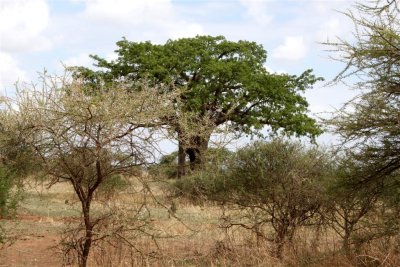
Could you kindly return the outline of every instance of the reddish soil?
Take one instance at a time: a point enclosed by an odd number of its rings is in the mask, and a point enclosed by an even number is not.
[[[21,266],[31,266],[29,267],[38,266],[61,266],[62,264],[59,255],[56,254],[55,250],[50,248],[56,245],[57,237],[55,236],[25,236],[15,242],[14,244],[0,252],[0,266],[3,267],[8,266],[12,267]]]
[[[52,233],[35,233],[35,229],[30,229],[31,234],[25,234],[18,235],[14,243],[0,250],[0,267],[20,267],[24,266],[35,267],[39,267],[44,266],[48,267],[57,266],[62,266],[61,258],[54,247],[57,243],[59,237],[56,234]],[[36,216],[22,216],[17,218],[19,222],[29,222],[31,228],[34,228],[35,224],[43,224],[40,217]]]

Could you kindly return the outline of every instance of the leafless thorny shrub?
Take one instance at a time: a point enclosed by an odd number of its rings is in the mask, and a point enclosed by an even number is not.
[[[130,267],[133,263],[130,261],[140,258],[154,257],[159,254],[157,242],[157,238],[165,238],[169,236],[154,225],[155,216],[151,213],[153,208],[151,196],[145,189],[138,193],[142,195],[135,202],[125,203],[121,203],[118,201],[104,202],[96,207],[97,220],[93,228],[93,245],[91,255],[92,262],[99,266],[126,266],[129,262]],[[64,257],[64,264],[75,264],[83,256],[78,253],[82,252],[81,246],[84,244],[85,236],[85,227],[82,223],[78,224],[71,224],[64,232],[59,247]],[[144,240],[148,240],[153,244],[152,249],[147,251],[141,244]]]
[[[342,241],[342,249],[349,257],[354,252],[354,248],[362,244],[361,238],[358,243],[355,239],[355,237],[363,232],[373,230],[368,226],[368,222],[372,222],[372,217],[368,216],[377,208],[377,194],[371,193],[364,195],[360,195],[353,191],[342,188],[338,188],[334,192],[330,193],[330,203],[328,203],[328,207],[323,214],[326,224],[339,236]]]
[[[67,72],[63,77],[54,77],[44,74],[42,78],[41,89],[34,85],[23,87],[18,87],[16,100],[9,104],[9,118],[7,122],[11,128],[14,124],[21,129],[26,142],[41,159],[44,173],[51,178],[51,185],[60,181],[67,181],[71,183],[82,207],[82,226],[71,232],[72,236],[71,248],[76,251],[79,261],[79,266],[86,266],[91,246],[106,239],[104,235],[98,236],[97,228],[112,226],[109,230],[113,233],[105,236],[117,236],[121,230],[115,226],[120,218],[113,213],[99,215],[92,211],[94,196],[101,185],[116,175],[135,175],[138,168],[155,161],[157,149],[155,137],[155,133],[160,126],[160,118],[169,114],[173,96],[161,93],[159,88],[148,88],[146,82],[132,83],[116,83],[109,87],[99,82],[97,92],[88,87],[81,81],[70,79]],[[145,210],[145,205],[138,210],[132,220],[140,218]],[[140,86],[143,90],[129,90]]]
[[[158,180],[150,176],[130,178],[132,187],[121,195],[114,198],[94,202],[93,211],[99,221],[93,226],[93,244],[88,262],[97,266],[147,266],[151,263],[162,262],[169,258],[165,254],[169,247],[164,244],[175,238],[181,238],[196,231],[189,226],[174,212],[166,201],[160,197],[158,190]],[[79,260],[82,256],[80,247],[85,239],[85,226],[81,223],[70,223],[64,232],[58,249],[64,257],[64,265],[79,264]],[[167,227],[169,223],[179,228],[179,232],[186,233],[175,233]]]

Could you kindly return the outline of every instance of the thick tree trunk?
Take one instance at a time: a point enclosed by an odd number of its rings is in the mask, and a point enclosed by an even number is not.
[[[208,147],[210,136],[197,136],[193,137],[189,140],[184,139],[183,135],[179,134],[178,135],[179,148],[178,151],[178,179],[186,174],[186,155],[190,156],[189,157],[189,164],[191,170],[196,170],[201,168],[204,163],[205,159],[205,155],[207,151]]]
[[[182,143],[183,142],[179,140],[178,157],[178,178],[180,178],[184,176],[185,175],[186,153],[184,147]]]
[[[195,136],[191,141],[190,146],[186,148],[186,153],[188,154],[190,162],[190,169],[192,170],[196,170],[200,169],[205,162],[205,155],[207,151],[208,147],[209,140],[209,136],[206,137],[202,136]]]

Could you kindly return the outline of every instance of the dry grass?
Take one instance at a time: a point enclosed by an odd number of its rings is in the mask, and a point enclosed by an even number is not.
[[[303,228],[298,232],[292,245],[285,247],[283,258],[279,260],[271,256],[270,244],[266,243],[256,246],[254,235],[241,229],[220,229],[219,224],[221,210],[217,207],[206,205],[200,206],[194,205],[183,199],[175,199],[177,210],[174,217],[167,211],[171,201],[160,186],[153,185],[153,198],[146,195],[151,218],[148,225],[159,238],[154,239],[147,235],[139,234],[128,235],[130,244],[113,237],[108,238],[94,246],[92,250],[89,266],[107,266],[111,267],[136,266],[279,266],[400,266],[399,254],[394,240],[376,242],[368,246],[355,257],[350,259],[340,252],[340,240],[332,231],[321,231],[317,235],[315,229]],[[12,245],[0,252],[0,266],[55,266],[61,264],[63,257],[55,247],[63,230],[69,225],[76,225],[79,221],[79,203],[74,196],[72,189],[67,183],[57,184],[49,189],[43,186],[31,183],[27,188],[25,198],[20,208],[16,220],[3,221],[7,231],[19,239]],[[128,210],[142,203],[144,199],[138,181],[132,180],[134,186],[110,199],[99,199],[94,208],[95,212],[102,213],[104,208]],[[68,260],[74,267],[74,258]],[[157,202],[165,203],[165,207],[160,206]]]

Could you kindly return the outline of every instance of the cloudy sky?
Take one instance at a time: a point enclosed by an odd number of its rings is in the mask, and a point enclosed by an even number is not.
[[[62,72],[62,64],[91,66],[89,54],[96,54],[112,60],[115,43],[123,37],[131,41],[150,41],[163,44],[166,40],[184,37],[193,37],[197,35],[222,35],[231,40],[250,40],[262,44],[268,53],[266,67],[272,71],[299,74],[306,69],[312,68],[316,74],[330,80],[340,71],[343,66],[329,59],[328,48],[319,43],[328,40],[334,40],[336,36],[350,40],[353,27],[351,21],[337,11],[344,11],[351,7],[352,1],[348,0],[122,0],[0,0],[0,92],[10,94],[16,81],[36,81],[38,71],[46,69],[52,73]],[[305,95],[310,103],[310,110],[314,113],[329,111],[339,107],[355,93],[343,86],[324,87],[322,82]]]

